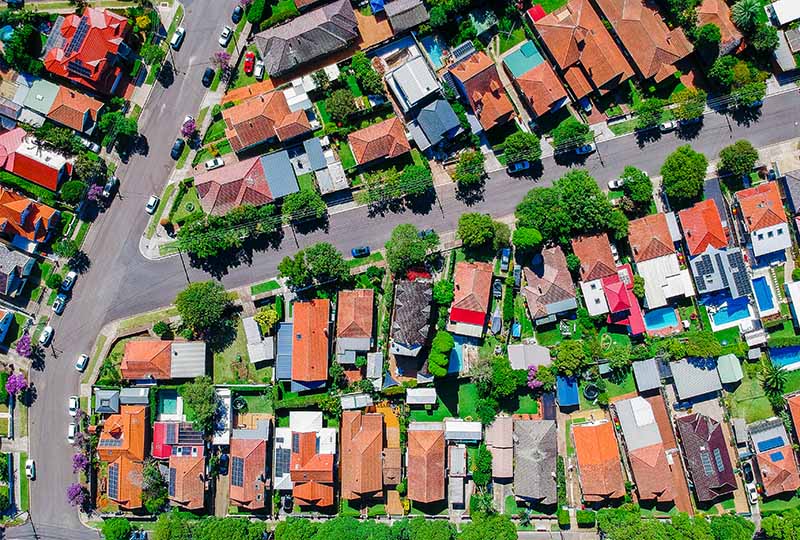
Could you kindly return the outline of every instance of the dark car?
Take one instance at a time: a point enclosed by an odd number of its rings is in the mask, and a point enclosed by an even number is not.
[[[428,237],[430,235],[435,233],[434,229],[430,228],[428,229],[422,230],[418,232],[418,237],[423,239]]]
[[[219,455],[219,460],[218,471],[220,475],[227,475],[229,468],[229,455],[224,453]]]
[[[353,258],[357,258],[366,257],[370,255],[371,251],[368,246],[362,246],[351,249],[351,254]]]
[[[502,295],[502,288],[503,290],[502,282],[499,280],[495,280],[493,283],[492,287],[493,295],[495,298],[500,298]]]
[[[179,159],[182,153],[185,146],[185,141],[181,138],[177,138],[172,146],[170,156],[175,160]]]
[[[282,500],[282,504],[284,511],[288,513],[292,512],[293,508],[293,501],[291,496],[289,495],[284,495],[283,499]]]
[[[748,484],[753,482],[754,478],[753,471],[751,463],[748,461],[743,463],[742,468],[745,481]]]
[[[112,175],[108,180],[104,186],[102,193],[103,199],[110,199],[114,191],[119,185],[119,181],[117,177]]]
[[[202,78],[202,83],[204,87],[210,87],[214,79],[215,75],[215,70],[210,67],[207,67],[204,72]]]
[[[242,6],[240,5],[236,5],[232,13],[231,18],[233,23],[237,23],[238,24],[242,18],[244,14],[244,10]]]

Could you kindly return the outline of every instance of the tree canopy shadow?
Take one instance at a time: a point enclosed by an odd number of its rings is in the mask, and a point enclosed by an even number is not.
[[[467,186],[458,185],[456,189],[456,199],[461,201],[468,206],[472,206],[483,200],[485,195],[485,179],[482,179],[478,184]]]
[[[761,106],[757,107],[741,107],[733,110],[730,116],[736,123],[739,126],[749,127],[760,120],[762,113]]]
[[[21,404],[26,407],[32,406],[35,402],[38,396],[38,392],[34,384],[35,383],[30,383],[28,387],[19,395],[18,399]]]
[[[175,82],[175,77],[174,68],[170,60],[166,60],[162,65],[158,72],[157,79],[163,88],[168,88]]]
[[[81,250],[69,260],[70,268],[75,271],[79,274],[83,274],[87,272],[91,266],[91,262],[88,256],[85,252]]]
[[[434,188],[428,190],[423,194],[416,197],[411,197],[407,198],[405,205],[412,213],[423,215],[430,213],[437,198],[435,190]]]
[[[635,130],[634,133],[638,145],[641,149],[647,144],[656,141],[660,139],[662,135],[660,131],[657,127],[650,127],[650,128]]]
[[[680,124],[676,132],[678,138],[684,140],[690,140],[694,139],[698,137],[701,131],[703,126],[702,117],[700,122],[685,124]]]

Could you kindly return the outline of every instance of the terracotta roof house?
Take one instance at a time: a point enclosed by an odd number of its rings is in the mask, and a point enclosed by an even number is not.
[[[534,27],[576,98],[579,99],[595,91],[603,95],[614,89],[634,74],[632,69],[588,0],[571,0],[567,5],[534,22]]]
[[[381,159],[393,159],[408,153],[411,149],[402,120],[397,116],[348,134],[348,141],[357,165],[363,165]]]
[[[52,191],[56,191],[61,183],[70,176],[72,169],[72,163],[61,154],[41,148],[35,138],[31,137],[21,128],[17,127],[0,135],[0,167],[5,170]]]
[[[704,0],[697,8],[697,25],[698,27],[711,23],[719,27],[721,32],[720,55],[726,54],[737,48],[740,44],[743,37],[732,21],[730,8],[725,0]]]
[[[573,252],[581,260],[580,273],[581,279],[580,286],[589,315],[596,316],[609,312],[609,308],[602,282],[604,278],[617,276],[616,266],[607,233],[602,233],[592,236],[584,236],[573,239],[572,244]]]
[[[717,249],[722,249],[728,245],[727,234],[723,226],[717,206],[712,199],[707,199],[679,212],[679,218],[690,256],[695,256],[700,254],[710,246]]]
[[[356,289],[356,290],[339,291],[336,309],[336,345],[337,361],[342,364],[355,364],[356,353],[364,353],[371,350],[373,343],[374,294],[373,289]]]
[[[530,316],[537,325],[554,322],[560,314],[577,309],[576,289],[566,263],[566,258],[561,248],[557,246],[543,249],[540,254],[534,256],[531,266],[523,268],[526,284],[522,290]]]
[[[168,497],[172,503],[187,510],[196,510],[204,508],[205,484],[205,458],[202,449],[195,455],[186,455],[174,454],[170,456],[169,461]]]
[[[537,504],[546,506],[555,505],[557,501],[557,489],[555,473],[558,452],[557,445],[557,430],[555,420],[518,420],[513,421],[514,435],[514,493],[517,498]]]
[[[291,111],[284,93],[280,91],[273,91],[249,99],[235,106],[222,111],[222,115],[225,122],[225,135],[234,151],[238,153],[270,140],[287,141],[311,132],[311,125],[304,110]]]
[[[567,92],[550,64],[544,60],[542,63],[514,79],[524,98],[524,102],[537,118],[551,111],[561,108],[568,100]]]
[[[746,231],[749,235],[749,246],[757,258],[769,254],[783,254],[792,244],[786,215],[777,182],[771,181],[735,193],[734,197],[739,209],[742,222]]]
[[[109,465],[106,492],[111,499],[125,509],[132,510],[142,507],[142,472],[148,425],[145,406],[124,405],[118,414],[111,415],[106,418],[98,443],[98,457]]]
[[[0,233],[16,245],[25,245],[46,242],[51,238],[58,227],[61,215],[59,211],[44,204],[33,200],[4,187],[0,186]]]
[[[146,339],[128,341],[125,345],[124,353],[120,368],[122,376],[127,380],[140,381],[144,384],[151,384],[159,380],[190,379],[206,374],[206,348],[204,342],[190,342]]]
[[[422,503],[431,503],[445,500],[445,436],[443,423],[434,422],[420,422],[412,421],[408,428],[407,458],[406,462],[408,479],[407,493],[410,500]]]
[[[329,428],[322,428],[322,413],[317,411],[291,411],[290,416],[291,444],[291,455],[289,463],[289,472],[293,487],[293,495],[298,505],[305,507],[326,508],[332,506],[334,501],[334,469],[336,446],[336,430]]]
[[[748,426],[748,430],[752,447],[756,455],[756,466],[763,489],[763,495],[768,498],[782,493],[795,492],[800,486],[800,479],[792,445],[782,421],[780,418],[774,417],[769,419],[757,422]]]
[[[644,278],[646,307],[650,309],[666,306],[669,299],[676,297],[694,297],[694,288],[689,270],[681,267],[665,214],[658,213],[629,221],[629,241],[638,274]]]
[[[433,286],[431,280],[419,280],[412,281],[399,281],[396,285],[390,337],[390,352],[397,355],[415,357],[425,345],[430,331],[431,321],[431,310]]]
[[[487,447],[492,455],[492,477],[498,479],[509,479],[514,477],[514,421],[511,416],[502,415],[496,417],[492,424],[486,428],[485,441]]]
[[[10,297],[14,297],[21,293],[36,264],[36,259],[22,252],[12,248],[4,243],[0,243],[0,295],[4,295]]]
[[[736,491],[737,484],[726,441],[724,437],[720,423],[709,417],[695,413],[689,415],[676,418],[676,425],[679,436],[682,453],[692,481],[697,499],[701,502],[707,502]]]
[[[341,496],[347,500],[367,499],[378,495],[383,489],[382,457],[384,432],[383,425],[383,415],[378,413],[361,414],[361,412],[348,410],[343,412],[340,430],[341,440],[341,455],[340,459],[341,477]]]
[[[46,69],[51,73],[104,95],[114,94],[127,71],[122,62],[130,55],[130,49],[125,42],[130,30],[127,18],[105,9],[86,7],[81,15],[73,14],[57,17],[46,43],[43,61]]]
[[[271,477],[268,470],[267,461],[268,442],[270,435],[271,419],[263,418],[256,421],[255,427],[243,429],[233,429],[230,441],[230,463],[229,476],[230,484],[229,493],[231,502],[241,508],[252,510],[259,510],[265,508],[266,490],[270,487]]]
[[[493,272],[493,267],[490,263],[461,261],[456,264],[454,278],[454,299],[450,308],[448,330],[456,334],[477,337],[482,337],[486,322],[490,301]]]
[[[511,120],[514,115],[513,105],[506,94],[495,64],[491,58],[483,52],[476,52],[449,69],[460,93],[466,98],[484,130],[488,130]]]
[[[326,299],[315,299],[307,302],[295,302],[293,308],[294,325],[293,329],[294,335],[292,353],[292,391],[302,391],[323,388],[328,378],[328,361],[330,346],[330,301]]]
[[[105,106],[102,102],[67,87],[60,86],[53,103],[46,117],[52,121],[81,133],[89,134],[93,132],[101,110]]]
[[[268,29],[255,35],[255,41],[265,62],[267,72],[271,78],[287,73],[301,66],[306,65],[318,59],[348,47],[358,40],[359,32],[355,12],[348,0],[337,0],[296,17],[283,24]]]
[[[677,71],[675,64],[693,52],[693,47],[680,27],[670,30],[661,16],[654,0],[596,0],[600,9],[610,23],[614,31],[633,60],[633,64],[644,78],[659,84]]]
[[[584,500],[589,503],[603,502],[612,499],[622,498],[625,494],[625,489],[619,451],[614,433],[613,424],[607,420],[603,420],[596,422],[577,424],[572,424],[572,436],[577,457],[578,463],[580,482]]]
[[[800,436],[797,435],[800,434],[800,394],[795,394],[787,398],[787,404],[794,428],[795,434],[795,439],[800,441]]]

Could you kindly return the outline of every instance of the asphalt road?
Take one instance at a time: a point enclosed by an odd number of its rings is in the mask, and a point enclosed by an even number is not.
[[[122,181],[121,195],[92,227],[84,247],[93,264],[78,281],[64,316],[52,322],[56,331],[52,349],[48,351],[45,370],[31,375],[39,397],[31,411],[31,457],[36,458],[39,477],[31,488],[31,514],[40,537],[60,540],[63,528],[75,530],[71,538],[97,537],[80,528],[74,511],[66,504],[65,487],[76,479],[71,471],[72,449],[66,444],[67,397],[78,392],[79,378],[72,366],[79,353],[89,352],[101,327],[112,320],[168,305],[187,282],[178,256],[155,262],[142,258],[137,246],[148,219],[142,208],[151,193],[159,193],[174,166],[168,154],[184,115],[196,113],[204,91],[199,80],[211,54],[218,49],[216,38],[220,26],[227,20],[233,1],[191,0],[185,2],[187,37],[182,49],[176,56],[179,73],[171,87],[156,89],[140,120],[140,129],[147,139],[150,151],[147,156],[136,155],[117,172]],[[764,103],[759,120],[749,125],[732,123],[717,114],[707,115],[699,135],[688,142],[672,133],[640,147],[632,135],[599,144],[599,151],[581,163],[558,164],[551,158],[544,160],[541,178],[509,178],[502,170],[492,174],[486,183],[484,199],[469,205],[457,198],[453,187],[440,190],[440,200],[424,211],[389,212],[372,217],[367,207],[332,214],[327,230],[297,236],[298,245],[288,230],[279,248],[253,252],[252,257],[230,266],[221,278],[226,287],[234,287],[274,277],[279,259],[300,247],[324,240],[345,252],[358,245],[382,246],[395,225],[411,221],[421,228],[433,228],[441,232],[454,230],[460,214],[470,211],[485,212],[497,216],[509,215],[530,187],[549,185],[571,167],[586,167],[602,184],[619,174],[625,165],[634,165],[656,175],[665,157],[681,144],[688,143],[711,158],[734,140],[747,137],[757,148],[800,136],[798,97],[794,92],[770,98]],[[208,272],[191,267],[188,274],[193,281],[209,279]]]

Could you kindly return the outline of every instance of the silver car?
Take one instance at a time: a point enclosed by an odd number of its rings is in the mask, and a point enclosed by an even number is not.
[[[38,341],[41,346],[45,347],[49,345],[52,340],[54,334],[54,330],[52,326],[46,325],[39,337]]]
[[[155,195],[151,195],[146,204],[145,209],[148,214],[153,215],[156,210],[160,202],[160,198]]]
[[[221,32],[218,42],[220,46],[225,47],[228,45],[233,35],[233,30],[228,26],[224,26]]]

